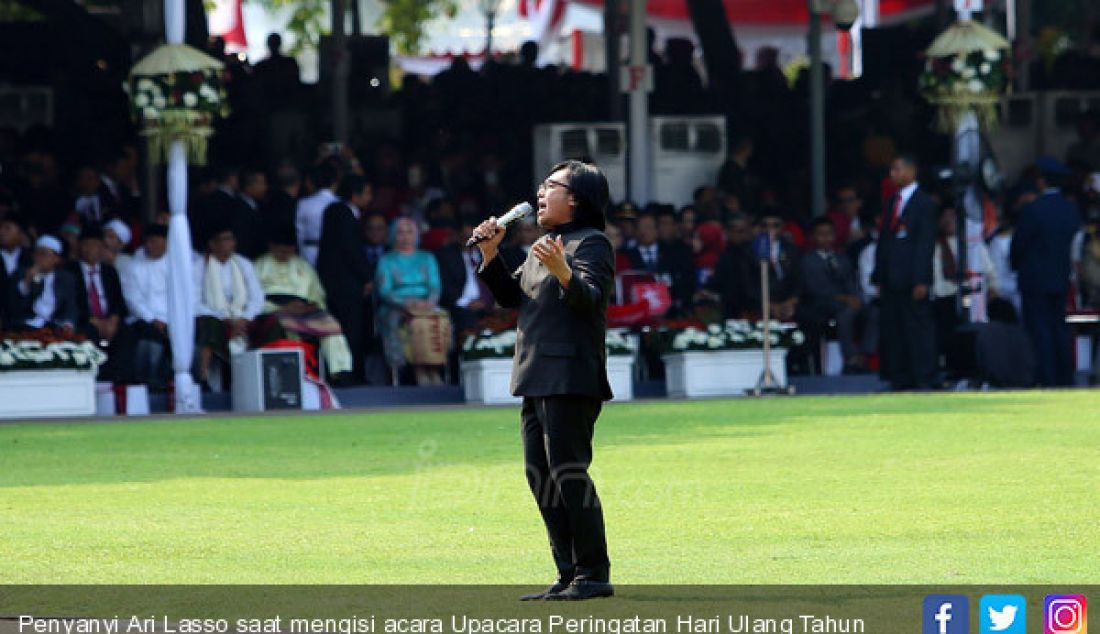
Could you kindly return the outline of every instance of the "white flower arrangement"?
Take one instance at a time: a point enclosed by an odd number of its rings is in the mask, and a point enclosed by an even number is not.
[[[709,324],[705,330],[689,327],[675,332],[671,341],[671,352],[732,350],[743,349],[757,349],[763,347],[764,337],[764,322],[753,323],[746,320],[730,320],[722,324]],[[775,347],[791,347],[803,344],[806,336],[794,324],[772,322],[769,336],[769,344]]]
[[[107,355],[93,344],[87,341],[80,342],[70,341],[53,342],[46,344],[36,340],[20,340],[4,339],[0,344],[0,372],[22,370],[61,369],[94,370],[106,361]]]
[[[499,332],[487,330],[467,336],[462,345],[461,356],[464,360],[471,360],[487,358],[496,358],[501,359],[513,357],[518,337],[516,330],[510,329]],[[636,338],[628,336],[626,329],[609,329],[606,334],[605,343],[608,355],[632,355],[637,351],[638,346]]]
[[[145,121],[157,121],[164,118],[165,111],[184,110],[210,117],[227,115],[225,93],[220,71],[205,70],[193,72],[179,72],[162,75],[141,77],[126,85],[131,98],[135,116]]]

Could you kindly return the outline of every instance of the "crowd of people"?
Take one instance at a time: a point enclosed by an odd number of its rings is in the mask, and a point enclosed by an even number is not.
[[[967,252],[967,268],[977,273],[961,285],[955,191],[897,147],[909,146],[904,132],[893,135],[889,119],[872,116],[831,152],[839,165],[826,216],[811,219],[803,167],[782,168],[794,129],[778,123],[801,103],[766,50],[745,80],[741,112],[761,125],[749,132],[735,128],[726,162],[714,182],[701,182],[689,205],[615,201],[606,231],[617,250],[617,304],[634,304],[637,284],[659,284],[668,297],[639,327],[769,316],[801,325],[809,342],[790,357],[794,371],[821,372],[823,342],[837,341],[846,372],[879,372],[898,389],[933,388],[965,376],[1002,386],[1063,385],[1073,380],[1065,308],[1100,307],[1100,121],[1094,111],[1080,116],[1078,141],[1063,160],[1043,159],[1008,190],[984,196],[986,213]],[[536,68],[528,46],[516,67],[496,63],[476,74],[460,62],[431,81],[407,80],[397,98],[408,121],[401,142],[320,144],[307,162],[249,155],[248,126],[231,127],[211,151],[211,167],[193,170],[188,212],[194,251],[195,379],[217,390],[233,353],[289,339],[317,346],[328,377],[335,384],[434,384],[457,379],[455,350],[425,352],[410,344],[413,323],[448,343],[488,323],[509,323],[476,273],[479,253],[462,247],[479,222],[532,195],[529,160],[530,126],[572,94],[598,95],[598,87]],[[47,131],[0,131],[0,315],[5,329],[55,327],[89,338],[109,350],[104,379],[163,387],[169,384],[167,211],[148,216],[137,142],[123,143],[92,160],[73,160]],[[654,103],[672,113],[706,103],[708,87],[693,80],[689,51],[669,46]],[[479,102],[477,85],[511,81],[547,94],[536,113],[508,100]],[[517,268],[541,233],[533,218],[514,226],[501,253],[506,263]],[[277,84],[294,73],[288,64],[273,64],[258,74]],[[770,235],[767,254],[753,248],[760,234]],[[659,372],[659,351],[647,350],[652,372]],[[763,306],[761,277],[766,277],[770,304]],[[959,329],[967,320],[983,323],[979,329]]]

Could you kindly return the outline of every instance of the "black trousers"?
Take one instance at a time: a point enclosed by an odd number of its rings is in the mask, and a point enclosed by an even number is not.
[[[1022,296],[1023,323],[1031,339],[1034,348],[1038,383],[1042,386],[1072,386],[1074,369],[1072,356],[1073,344],[1070,330],[1065,320],[1066,293],[1062,292],[1049,293],[1024,291]]]
[[[915,301],[910,290],[884,290],[880,299],[880,343],[887,372],[885,378],[891,382],[893,389],[933,389],[937,382],[937,350],[935,325],[932,302],[928,300]]]
[[[553,557],[561,579],[565,581],[578,578],[609,582],[609,569],[602,506],[588,471],[592,458],[592,441],[594,426],[602,407],[602,400],[590,397],[563,395],[542,397],[523,397],[521,423],[527,479],[548,532]]]

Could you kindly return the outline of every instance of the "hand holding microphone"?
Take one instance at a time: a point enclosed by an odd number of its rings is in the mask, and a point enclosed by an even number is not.
[[[526,202],[520,202],[501,218],[491,217],[476,228],[470,240],[465,244],[468,249],[483,242],[489,242],[489,246],[494,250],[498,247],[508,226],[529,215],[533,212],[532,206]]]

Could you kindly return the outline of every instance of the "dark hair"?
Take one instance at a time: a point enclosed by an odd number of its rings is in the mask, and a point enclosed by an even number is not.
[[[575,160],[568,160],[557,164],[550,170],[551,174],[563,169],[567,171],[567,184],[576,201],[573,222],[602,231],[606,228],[606,211],[610,194],[606,177],[596,165]]]
[[[656,215],[658,220],[664,217],[672,218],[674,221],[677,220],[677,215],[674,207],[670,205],[666,205],[668,206],[663,206],[657,211]]]
[[[349,201],[354,196],[360,193],[370,182],[363,176],[355,174],[347,174],[341,180],[336,193],[342,200]]]
[[[104,235],[103,230],[101,226],[97,224],[88,224],[82,228],[79,236],[79,240],[104,240]]]
[[[726,218],[725,223],[727,227],[736,222],[743,222],[752,225],[752,218],[744,212],[736,212],[731,214]]]
[[[242,189],[245,189],[261,176],[266,177],[266,172],[257,168],[246,168],[240,171],[240,185]]]
[[[831,228],[835,229],[833,221],[827,217],[818,217],[812,220],[810,225],[810,229],[811,233],[815,232],[818,227],[827,225]]]
[[[276,180],[279,187],[284,189],[294,186],[299,185],[301,181],[300,175],[298,169],[294,166],[290,164],[283,164],[278,167],[275,173]]]
[[[919,171],[920,167],[920,161],[914,153],[906,152],[899,152],[895,158],[911,166],[915,171]]]
[[[312,167],[309,173],[309,178],[313,186],[318,189],[328,188],[332,187],[335,183],[337,176],[335,168],[329,162],[322,162]]]
[[[217,164],[211,167],[211,175],[216,182],[220,184],[224,183],[233,177],[238,175],[238,171],[236,167],[228,164]]]
[[[786,214],[781,208],[773,206],[768,206],[763,209],[756,217],[757,224],[763,223],[766,218],[777,218],[785,222],[786,220]]]

